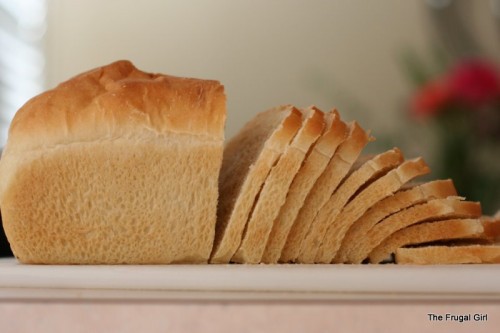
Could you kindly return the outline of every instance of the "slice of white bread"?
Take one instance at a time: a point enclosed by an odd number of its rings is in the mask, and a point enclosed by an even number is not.
[[[347,133],[347,125],[341,120],[338,111],[334,110],[325,115],[325,128],[322,135],[315,144],[293,181],[290,187],[285,203],[280,210],[278,217],[275,220],[262,258],[262,262],[267,263],[277,263],[280,257],[289,232],[307,196],[317,180],[324,171],[337,148],[345,140]]]
[[[66,264],[152,264],[182,262],[198,263],[207,262],[212,246],[215,227],[219,172],[222,160],[225,114],[225,97],[222,85],[215,81],[180,78],[142,72],[127,61],[121,61],[81,74],[28,101],[16,114],[10,128],[8,141],[0,163],[0,202],[4,227],[15,256],[23,263]],[[195,184],[203,185],[203,192],[198,189]]]
[[[225,147],[219,183],[220,195],[217,216],[217,221],[214,245],[210,261],[214,263],[228,263],[240,245],[245,226],[255,201],[271,169],[279,159],[301,126],[302,122],[302,116],[299,110],[290,105],[279,107],[260,113],[243,127],[243,128]]]
[[[359,240],[358,246],[351,252],[351,263],[360,263],[369,255],[372,250],[386,239],[399,230],[418,223],[442,219],[463,218],[479,218],[481,215],[481,207],[479,203],[475,202],[461,201],[464,199],[457,197],[451,197],[443,199],[434,199],[422,204],[416,205],[396,213],[388,217],[373,227],[363,238]]]
[[[464,246],[431,246],[412,248],[400,248],[396,250],[395,257],[396,264],[415,264],[419,265],[438,264],[495,264],[500,263],[500,245],[468,245]]]
[[[438,180],[415,186],[409,189],[401,190],[385,199],[378,202],[372,207],[350,227],[343,240],[340,249],[335,258],[335,262],[351,263],[351,251],[358,246],[359,240],[363,238],[370,229],[386,217],[411,206],[425,202],[432,199],[440,198],[444,198],[457,195],[456,190],[451,180]]]
[[[381,200],[391,195],[398,190],[405,184],[415,178],[429,173],[430,169],[421,157],[412,160],[408,160],[367,186],[351,200],[350,200],[331,224],[325,235],[317,253],[315,263],[330,263],[335,257],[345,235],[347,231],[357,219],[361,217],[368,209]],[[333,261],[338,263],[340,261]]]
[[[315,216],[321,208],[327,201],[358,158],[362,150],[368,143],[371,139],[368,133],[355,122],[349,124],[349,132],[347,137],[337,150],[328,164],[325,170],[318,179],[309,193],[292,226],[289,233],[280,258],[280,262],[294,262],[298,256],[302,242]]]
[[[315,108],[310,108],[303,112],[303,124],[291,143],[288,145],[276,164],[271,170],[259,194],[245,228],[240,246],[231,259],[232,262],[243,263],[260,263],[266,245],[268,237],[273,225],[274,220],[279,213],[281,207],[284,203],[291,184],[310,148],[322,133],[324,126],[324,113]]]
[[[407,246],[446,240],[456,240],[465,239],[482,238],[486,237],[484,231],[483,222],[479,219],[452,219],[423,223],[407,227],[394,233],[373,249],[369,255],[369,262],[373,264],[380,263],[386,259],[399,248]]]
[[[297,262],[302,263],[314,263],[318,251],[329,227],[337,217],[343,208],[348,202],[364,185],[374,181],[402,163],[403,157],[400,150],[395,148],[374,157],[365,162],[347,177],[344,182],[340,185],[315,217],[301,245],[299,256],[297,258]]]

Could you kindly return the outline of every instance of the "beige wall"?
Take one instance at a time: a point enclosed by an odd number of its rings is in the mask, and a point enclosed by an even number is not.
[[[228,101],[227,135],[231,136],[256,112],[279,104],[292,103],[302,107],[315,103],[326,110],[337,105],[346,118],[363,118],[363,112],[377,114],[377,124],[367,123],[367,127],[383,127],[397,110],[396,99],[404,96],[406,84],[396,64],[396,58],[405,45],[425,46],[423,11],[420,1],[233,1],[227,0],[205,1],[172,1],[102,0],[72,1],[54,0],[49,2],[48,59],[48,85],[52,86],[81,71],[122,58],[128,58],[141,68],[176,75],[218,79],[226,86]]]
[[[128,58],[142,69],[184,76],[218,79],[226,86],[228,101],[227,135],[231,136],[256,112],[279,104],[292,103],[301,106],[316,104],[326,110],[337,105],[346,119],[358,119],[367,127],[380,131],[397,125],[396,116],[402,112],[401,106],[409,87],[398,65],[397,59],[408,45],[420,51],[427,47],[425,2],[420,0],[404,1],[396,0],[374,1],[284,1],[234,1],[226,0],[204,1],[93,0],[81,1],[51,0],[49,4],[49,26],[47,38],[48,64],[48,85],[52,86],[78,72],[119,59]]]

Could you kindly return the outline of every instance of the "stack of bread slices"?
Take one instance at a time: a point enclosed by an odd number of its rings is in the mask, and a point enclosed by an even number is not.
[[[387,262],[429,264],[472,263],[500,263],[500,246],[495,244],[499,234],[499,218],[483,218],[480,203],[467,201],[458,195],[451,179],[416,183],[418,177],[428,174],[430,170],[422,158],[405,159],[401,151],[395,148],[374,156],[362,155],[363,148],[374,138],[356,122],[344,123],[336,109],[326,114],[315,107],[300,110],[292,106],[282,106],[259,114],[242,129],[225,147],[219,183],[220,193],[214,245],[210,259],[210,263],[305,263],[376,263]]]

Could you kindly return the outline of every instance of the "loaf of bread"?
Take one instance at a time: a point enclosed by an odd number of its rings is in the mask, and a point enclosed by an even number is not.
[[[204,263],[208,261],[214,239],[218,193],[218,179],[222,158],[226,112],[223,86],[216,81],[189,79],[142,72],[127,61],[121,61],[81,74],[30,100],[18,111],[10,127],[8,139],[0,164],[0,203],[5,231],[15,256],[23,263],[68,264],[115,264]]]
[[[391,262],[410,264],[500,263],[500,213],[493,217],[482,216],[480,203],[468,201],[459,196],[451,180],[436,180],[423,183],[410,183],[431,171],[422,158],[405,159],[398,147],[374,156],[363,154],[363,149],[373,138],[356,122],[344,123],[336,109],[326,114],[314,106],[302,110],[291,105],[281,106],[256,114],[224,148],[225,98],[223,85],[216,81],[182,78],[140,71],[127,61],[120,61],[81,74],[30,100],[17,113],[10,127],[8,141],[0,162],[0,205],[4,228],[14,254],[23,263],[60,264],[165,264],[174,263],[255,264],[260,263],[349,264]]]

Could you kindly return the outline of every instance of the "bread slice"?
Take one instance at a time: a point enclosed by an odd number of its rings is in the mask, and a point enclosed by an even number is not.
[[[217,221],[214,245],[211,257],[211,263],[228,263],[240,245],[246,223],[255,201],[272,167],[279,159],[301,126],[302,122],[302,116],[299,110],[289,105],[275,108],[261,113],[248,123],[244,127],[225,147],[219,183],[220,196],[217,214]]]
[[[395,148],[374,157],[361,165],[361,167],[350,174],[347,178],[337,189],[317,214],[301,246],[301,249],[297,261],[301,263],[314,263],[317,253],[330,225],[337,217],[350,198],[354,197],[357,192],[366,184],[374,181],[403,162],[403,157],[400,150]]]
[[[422,158],[415,159],[406,161],[397,167],[375,181],[365,188],[359,193],[343,208],[341,212],[331,224],[325,235],[316,255],[315,262],[321,263],[340,262],[333,260],[338,250],[347,231],[358,218],[377,202],[391,195],[402,187],[406,183],[416,177],[424,175],[430,172],[429,168]]]
[[[461,201],[464,199],[457,197],[451,197],[443,199],[435,199],[419,205],[413,206],[407,209],[403,210],[388,217],[378,224],[373,227],[359,242],[355,250],[351,252],[351,263],[360,263],[367,257],[373,249],[394,233],[406,227],[419,223],[428,221],[457,218],[479,218],[481,215],[481,207],[479,203],[473,202]]]
[[[225,97],[222,85],[215,81],[180,78],[142,72],[127,61],[120,61],[81,74],[30,100],[17,113],[11,125],[7,144],[0,163],[0,202],[4,227],[14,253],[22,263],[63,264],[154,264],[179,262],[206,263],[211,251],[215,228],[219,172],[222,160],[225,114]],[[192,184],[204,186],[202,192]]]
[[[500,245],[468,245],[466,246],[430,246],[414,248],[400,248],[396,250],[395,259],[397,264],[415,264],[419,265],[436,264],[489,264],[500,263]]]
[[[489,239],[493,241],[499,242],[500,240],[500,211],[495,214],[495,216],[482,216],[481,219],[482,224],[483,224],[485,236]]]
[[[287,238],[289,232],[308,194],[311,190],[317,180],[325,169],[334,153],[347,134],[347,125],[341,120],[338,111],[335,110],[325,115],[325,128],[323,133],[314,146],[306,158],[304,163],[295,177],[290,187],[285,203],[281,208],[278,216],[275,220],[262,258],[262,262],[267,263],[277,263],[279,259]]]
[[[451,219],[441,221],[422,223],[405,228],[394,233],[373,249],[369,255],[369,262],[373,264],[379,263],[383,261],[387,258],[399,248],[402,247],[445,240],[454,240],[480,238],[485,237],[483,224],[480,219]]]
[[[438,180],[415,186],[409,189],[400,190],[393,195],[386,198],[380,201],[373,206],[360,217],[350,228],[342,241],[342,244],[335,258],[335,262],[351,263],[351,251],[357,247],[359,240],[364,238],[367,232],[374,226],[386,217],[411,206],[425,202],[432,199],[441,198],[445,198],[449,196],[456,196],[457,192],[451,180]]]
[[[284,203],[291,183],[299,170],[306,155],[310,148],[322,133],[324,126],[324,113],[314,108],[311,108],[303,112],[303,124],[290,145],[288,145],[276,165],[272,168],[256,201],[252,212],[245,228],[240,246],[230,261],[241,263],[260,263],[264,251],[268,237],[273,225],[273,221],[279,213],[281,207]]]
[[[339,147],[328,164],[325,170],[318,179],[308,195],[293,224],[288,236],[280,258],[280,262],[293,262],[298,257],[300,249],[301,243],[318,211],[328,200],[335,189],[349,171],[363,149],[370,140],[370,135],[355,122],[349,124],[349,133],[345,141]]]

